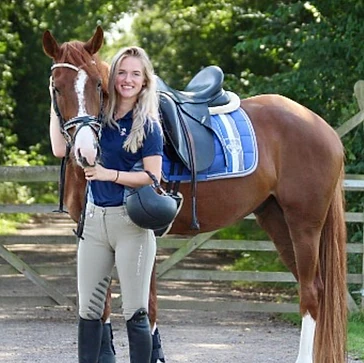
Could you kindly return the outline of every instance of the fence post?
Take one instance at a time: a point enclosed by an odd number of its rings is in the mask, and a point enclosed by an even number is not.
[[[362,229],[363,227],[362,236],[363,247],[362,256],[362,279],[361,294],[361,308],[363,312],[364,310],[364,212],[363,215],[363,220]]]
[[[204,243],[213,235],[218,231],[216,229],[215,231],[202,233],[196,235],[183,246],[175,252],[167,259],[158,265],[156,275],[158,279],[163,275],[176,264],[193,251],[197,249]]]
[[[360,111],[354,116],[350,119],[345,122],[341,126],[336,129],[336,131],[340,137],[341,138],[364,121],[364,80],[360,80],[355,83],[354,88],[354,93],[358,103]]]

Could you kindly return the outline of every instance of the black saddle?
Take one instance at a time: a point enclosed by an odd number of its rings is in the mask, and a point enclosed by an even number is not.
[[[196,214],[196,176],[197,172],[207,169],[213,162],[215,155],[214,139],[208,107],[219,106],[229,103],[230,99],[228,95],[222,87],[224,75],[221,69],[216,66],[210,66],[203,69],[193,77],[183,92],[171,88],[164,81],[157,77],[157,87],[160,99],[160,111],[163,122],[163,127],[167,142],[167,146],[166,153],[173,161],[175,156],[191,171],[192,203],[193,224],[192,228],[199,229]]]
[[[220,68],[216,66],[208,66],[195,75],[185,88],[184,91],[176,90],[170,87],[161,79],[157,76],[157,87],[159,92],[168,94],[177,104],[207,104],[209,107],[225,105],[230,101],[228,94],[223,90],[222,86],[224,78],[224,74]]]
[[[170,87],[161,79],[157,76],[157,86],[160,98],[160,110],[163,121],[164,131],[178,156],[184,164],[190,170],[195,168],[197,172],[206,169],[212,164],[215,154],[214,145],[209,112],[208,107],[219,106],[229,103],[230,99],[228,95],[222,87],[224,75],[221,69],[216,66],[210,66],[201,70],[189,83],[184,91],[175,90]],[[189,143],[193,143],[194,159],[190,156]]]

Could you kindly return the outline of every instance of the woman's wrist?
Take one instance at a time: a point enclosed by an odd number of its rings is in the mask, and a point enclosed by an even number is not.
[[[118,181],[119,177],[119,170],[115,170],[116,174],[115,172],[115,176],[113,180],[111,180],[115,183]]]

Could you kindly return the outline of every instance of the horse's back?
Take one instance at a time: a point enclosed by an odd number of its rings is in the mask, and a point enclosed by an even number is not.
[[[241,101],[241,106],[248,114],[252,119],[257,128],[263,122],[265,127],[270,123],[274,123],[273,127],[276,127],[277,132],[285,136],[285,133],[291,131],[294,133],[301,132],[303,137],[307,137],[314,138],[313,132],[319,136],[321,133],[332,139],[336,139],[340,144],[341,142],[333,128],[321,117],[306,107],[284,96],[276,94],[265,94],[246,98]]]
[[[330,163],[329,167],[334,167],[337,161],[340,165],[337,167],[342,168],[343,157],[344,153],[343,146],[339,137],[335,131],[325,120],[315,113],[304,106],[284,96],[272,94],[251,97],[241,101],[241,106],[251,118],[257,136],[258,144],[262,148],[266,147],[270,149],[266,151],[276,153],[278,157],[293,163],[299,162],[301,166],[307,163],[319,164],[324,163]]]

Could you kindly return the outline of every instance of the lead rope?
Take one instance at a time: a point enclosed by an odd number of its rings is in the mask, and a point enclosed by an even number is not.
[[[68,212],[64,210],[64,197],[65,179],[65,175],[67,163],[69,159],[70,150],[70,146],[68,144],[66,147],[66,153],[64,157],[62,158],[60,170],[59,185],[59,205],[58,209],[53,211],[53,212],[58,213],[67,213],[68,215]]]
[[[89,182],[88,180],[85,187],[84,200],[84,202],[81,214],[77,225],[77,230],[73,229],[74,234],[80,239],[84,240],[83,236],[82,236],[84,228],[86,211],[87,197]]]

